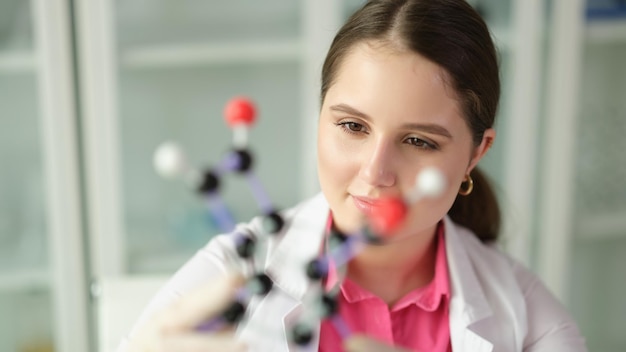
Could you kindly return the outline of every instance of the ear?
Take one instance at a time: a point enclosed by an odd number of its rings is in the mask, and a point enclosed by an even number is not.
[[[474,150],[467,170],[467,174],[469,174],[491,147],[495,140],[496,134],[495,129],[491,128],[486,130],[485,129],[481,143]]]

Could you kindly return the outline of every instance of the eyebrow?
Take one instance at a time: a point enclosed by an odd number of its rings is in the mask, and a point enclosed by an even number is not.
[[[440,125],[431,123],[408,123],[402,125],[403,128],[413,130],[419,130],[425,132],[440,135],[452,139],[452,135],[447,129]],[[371,122],[371,117],[364,113],[348,105],[344,104],[337,104],[329,107],[330,110],[335,111],[346,113],[363,119]]]

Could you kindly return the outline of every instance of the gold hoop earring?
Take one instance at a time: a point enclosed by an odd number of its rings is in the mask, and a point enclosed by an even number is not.
[[[465,189],[462,187],[460,188],[458,193],[463,196],[467,196],[472,193],[474,187],[474,183],[472,177],[468,174],[467,173],[463,181],[464,185],[466,183],[467,185]]]

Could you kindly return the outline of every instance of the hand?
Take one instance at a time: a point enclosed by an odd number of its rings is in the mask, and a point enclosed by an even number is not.
[[[155,316],[143,326],[131,342],[129,352],[158,352],[173,351],[182,352],[186,351],[203,352],[217,351],[222,352],[232,352],[247,351],[246,347],[240,342],[235,341],[232,329],[229,328],[214,332],[201,332],[195,331],[195,326],[220,314],[232,301],[237,289],[243,282],[242,277],[228,276],[203,286],[195,290]]]
[[[411,352],[410,350],[402,348],[391,346],[376,340],[367,337],[362,335],[354,335],[347,339],[344,343],[344,349],[348,352]]]

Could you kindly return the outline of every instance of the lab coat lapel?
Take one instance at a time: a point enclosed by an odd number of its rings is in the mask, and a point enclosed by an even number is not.
[[[463,234],[459,234],[454,223],[446,216],[445,221],[446,246],[448,266],[452,294],[450,302],[450,328],[452,348],[454,351],[489,352],[493,351],[493,340],[487,331],[481,331],[479,322],[493,315],[490,305],[486,299],[464,245]]]
[[[268,351],[285,352],[289,352],[287,328],[291,325],[285,325],[285,317],[291,316],[294,311],[302,304],[298,301],[279,288],[275,288],[267,296],[260,298],[254,298],[249,304],[248,311],[253,313],[240,325],[237,332],[240,339],[248,344],[248,352],[264,352]],[[284,317],[278,320],[277,317]]]
[[[305,276],[305,268],[308,262],[319,255],[321,246],[324,236],[326,221],[329,214],[329,207],[324,197],[320,194],[306,202],[296,209],[286,231],[275,250],[270,251],[265,271],[272,279],[275,285],[297,300],[301,300],[311,284],[310,280]]]
[[[313,339],[306,347],[295,346],[290,339],[291,327],[298,323],[306,304],[290,296],[281,289],[276,289],[265,297],[259,299],[256,303],[252,314],[238,331],[239,337],[242,341],[247,342],[249,346],[249,352],[264,352],[268,351],[279,352],[298,352],[317,351],[319,340],[319,333],[320,327],[318,323],[313,326]],[[282,319],[276,319],[277,316],[282,316]]]

